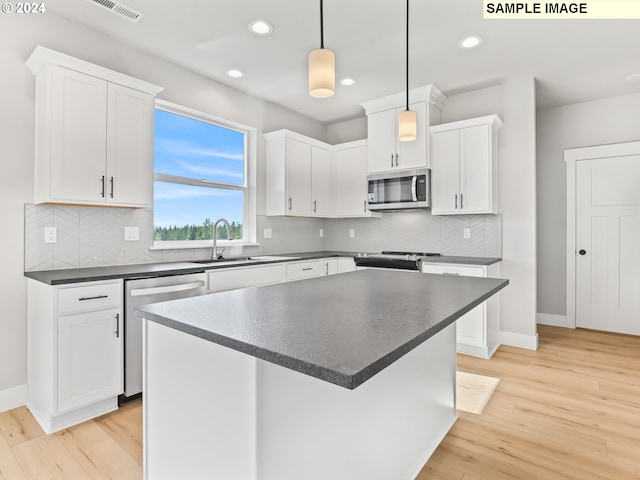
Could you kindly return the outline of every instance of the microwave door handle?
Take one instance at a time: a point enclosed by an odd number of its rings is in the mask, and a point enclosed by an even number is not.
[[[417,176],[413,176],[412,179],[411,190],[413,203],[417,201]]]

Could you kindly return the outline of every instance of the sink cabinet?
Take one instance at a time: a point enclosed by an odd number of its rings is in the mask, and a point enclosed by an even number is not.
[[[36,77],[36,122],[34,203],[55,203],[104,206],[151,207],[153,202],[153,144],[154,96],[161,88],[38,46],[26,63]]]
[[[208,272],[208,290],[210,293],[254,286],[264,285],[284,282],[286,279],[286,271],[284,263],[276,263],[274,264],[240,267],[235,267],[212,270]]]
[[[457,352],[459,353],[476,356],[483,358],[490,358],[500,344],[499,340],[500,314],[499,293],[456,320]],[[479,277],[491,277],[496,278],[500,276],[500,270],[499,263],[491,265],[473,265],[430,263],[422,262],[422,273]]]
[[[431,162],[432,202],[431,211],[432,215],[471,214],[498,214],[498,155],[497,132],[503,123],[497,115],[488,116],[435,126],[431,128]]]
[[[46,433],[52,433],[114,410],[118,408],[117,398],[123,391],[123,311],[122,306],[123,280],[91,282],[58,286],[52,286],[28,279],[28,398],[27,405]]]

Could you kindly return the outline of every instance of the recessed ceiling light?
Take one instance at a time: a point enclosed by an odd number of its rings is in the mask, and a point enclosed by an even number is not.
[[[344,86],[351,86],[355,84],[355,80],[351,78],[343,78],[340,83]]]
[[[640,81],[640,73],[635,73],[630,75],[629,75],[626,77],[625,78],[626,81],[631,82],[636,82]]]
[[[248,27],[251,32],[257,35],[264,36],[270,35],[273,31],[273,27],[270,23],[263,20],[255,20],[249,24]]]
[[[231,70],[227,70],[226,73],[229,77],[234,78],[240,78],[244,77],[245,73],[242,71],[238,69],[229,69]]]
[[[466,49],[470,49],[476,47],[482,43],[482,38],[478,36],[468,36],[459,42],[458,46],[461,48]]]

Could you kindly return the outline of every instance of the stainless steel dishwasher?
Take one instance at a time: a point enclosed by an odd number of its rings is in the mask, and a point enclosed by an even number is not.
[[[142,319],[134,313],[135,308],[143,305],[207,294],[205,273],[189,274],[147,278],[129,279],[125,280],[125,303],[124,336],[125,345],[124,360],[125,369],[124,374],[125,387],[123,401],[142,392]]]

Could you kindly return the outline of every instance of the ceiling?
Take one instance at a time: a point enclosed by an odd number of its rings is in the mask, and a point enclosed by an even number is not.
[[[320,46],[319,0],[183,0],[176,2],[153,0],[121,0],[123,4],[145,15],[138,23],[133,23],[88,0],[56,0],[47,4],[47,10],[88,26],[140,49],[253,95],[281,105],[327,124],[362,116],[361,102],[404,91],[405,85],[405,3],[401,0],[324,0],[324,45],[336,53],[337,81],[347,76],[357,80],[352,87],[337,85],[336,95],[327,99],[311,98],[307,91],[307,53]],[[640,72],[640,20],[482,20],[482,0],[412,0],[410,9],[410,88],[435,83],[447,96],[500,83],[513,78],[532,76],[536,78],[537,108],[571,104],[601,98],[640,92],[640,82],[624,79]],[[249,31],[248,24],[259,17],[275,26],[271,36],[259,37]],[[467,50],[458,48],[458,42],[471,33],[484,39],[478,48]],[[242,79],[231,79],[224,72],[236,67],[247,73]]]

